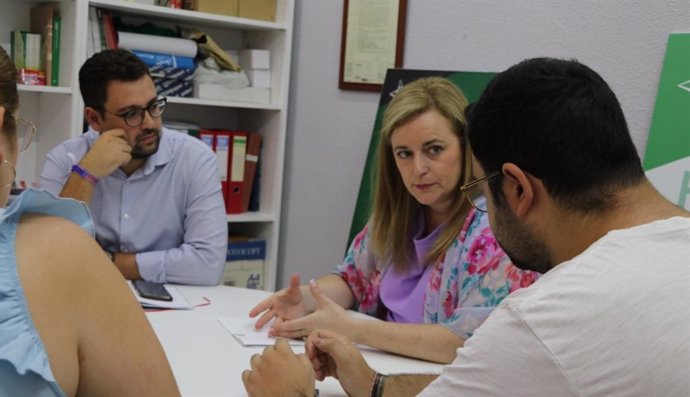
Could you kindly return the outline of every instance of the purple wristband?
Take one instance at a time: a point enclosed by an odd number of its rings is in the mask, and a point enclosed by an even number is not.
[[[79,164],[74,164],[71,169],[71,171],[76,173],[82,177],[84,179],[93,185],[94,185],[98,182],[98,178],[97,178],[91,174],[86,170],[78,165]]]

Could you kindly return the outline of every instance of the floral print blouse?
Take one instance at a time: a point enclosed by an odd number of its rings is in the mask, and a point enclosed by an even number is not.
[[[539,273],[521,270],[514,266],[498,244],[490,229],[487,214],[471,209],[463,227],[455,241],[435,264],[426,291],[424,306],[424,323],[440,323],[463,339],[469,338],[500,302],[514,290],[531,285],[539,276]],[[388,261],[380,261],[371,250],[368,224],[354,239],[341,265],[337,267],[336,271],[350,287],[356,300],[356,309],[363,313],[383,319],[386,315],[386,308],[380,303],[379,290],[382,277],[392,264]]]

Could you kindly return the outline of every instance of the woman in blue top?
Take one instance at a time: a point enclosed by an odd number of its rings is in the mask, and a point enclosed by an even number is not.
[[[122,277],[93,239],[93,225],[86,206],[77,201],[58,199],[46,192],[30,190],[18,196],[8,208],[0,208],[0,396],[177,396],[179,392],[164,353],[148,322]],[[0,207],[5,207],[16,173],[14,166],[20,151],[27,148],[35,130],[32,124],[19,118],[15,67],[4,50],[0,49]]]

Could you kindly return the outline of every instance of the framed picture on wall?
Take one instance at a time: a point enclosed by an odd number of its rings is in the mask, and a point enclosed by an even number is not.
[[[402,66],[407,0],[344,0],[339,79],[339,88],[348,90],[381,91],[386,72],[389,68],[398,68]]]

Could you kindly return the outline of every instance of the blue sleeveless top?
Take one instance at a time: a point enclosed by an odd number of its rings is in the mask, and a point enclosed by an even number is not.
[[[50,367],[47,352],[32,320],[22,286],[17,272],[15,243],[17,227],[21,216],[26,213],[36,213],[62,217],[76,223],[94,236],[94,226],[88,209],[85,204],[72,199],[59,199],[47,192],[33,189],[20,194],[7,209],[0,208],[0,396],[37,396],[41,397],[56,396],[65,397],[64,393],[57,383]]]

